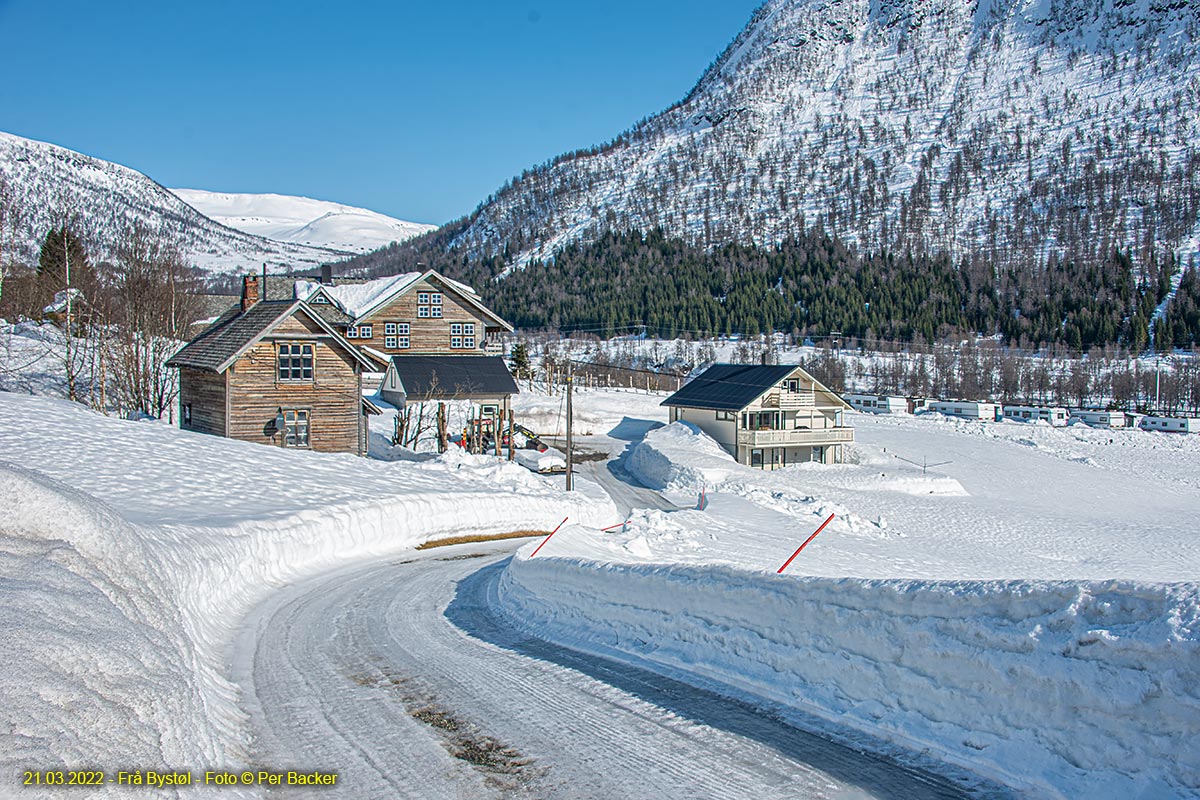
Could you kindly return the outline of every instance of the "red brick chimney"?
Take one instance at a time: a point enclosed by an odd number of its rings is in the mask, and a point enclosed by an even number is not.
[[[259,281],[257,276],[249,275],[244,277],[241,304],[241,309],[243,313],[261,300]]]

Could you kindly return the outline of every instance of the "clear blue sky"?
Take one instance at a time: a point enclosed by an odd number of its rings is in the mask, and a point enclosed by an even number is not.
[[[682,98],[709,64],[744,26],[761,0],[577,0],[510,2],[308,2],[132,0],[0,0],[0,49],[6,67],[0,86],[0,130],[53,143],[138,169],[164,185],[222,191],[297,194],[359,205],[413,221],[441,223],[465,214],[511,177],[562,152],[597,144]]]

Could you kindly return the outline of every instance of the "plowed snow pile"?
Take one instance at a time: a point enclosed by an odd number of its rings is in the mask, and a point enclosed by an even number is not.
[[[1200,510],[1200,437],[905,418],[856,417],[858,440],[851,465],[796,465],[771,473],[740,466],[701,432],[679,423],[651,432],[624,459],[629,471],[688,507],[706,490],[706,510],[635,512],[624,527],[606,533],[582,525],[561,531],[533,560],[525,546],[503,576],[500,598],[508,617],[537,635],[723,687],[733,694],[772,701],[908,750],[952,762],[1036,796],[1126,798],[1200,796],[1200,542],[1195,521]],[[832,513],[833,520],[781,576],[775,570]],[[947,464],[930,471],[900,460]]]
[[[380,463],[354,457],[289,451],[182,432],[161,424],[128,422],[102,417],[67,402],[0,392],[0,708],[0,773],[10,787],[24,769],[85,768],[181,769],[242,768],[246,754],[245,720],[224,672],[224,650],[240,617],[269,591],[297,578],[350,561],[404,550],[432,537],[554,527],[564,515],[602,525],[616,513],[609,502],[583,492],[568,498],[557,486],[515,465],[483,457],[447,456],[422,463]]]

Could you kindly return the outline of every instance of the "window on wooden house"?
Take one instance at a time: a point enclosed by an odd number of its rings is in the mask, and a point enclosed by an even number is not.
[[[430,318],[430,307],[427,305],[419,305],[417,309],[417,314],[418,318]]]
[[[278,377],[279,381],[298,382],[311,382],[313,378],[313,360],[314,346],[310,343],[285,343],[278,346]]]
[[[451,335],[463,335],[463,325],[460,323],[451,323],[450,327],[450,331]]]
[[[373,325],[360,325],[358,328],[358,332],[359,338],[364,338],[369,339],[373,337]]]
[[[284,447],[309,447],[310,437],[310,412],[305,409],[292,409],[283,411],[284,425]]]
[[[346,333],[346,338],[351,339],[358,338],[358,328],[355,326],[348,326]]]
[[[396,349],[406,349],[410,347],[410,336],[398,336],[397,339]]]
[[[476,341],[474,336],[466,336],[463,341],[463,345],[464,349],[475,349],[476,345]]]
[[[452,349],[461,349],[463,346],[463,337],[459,336],[452,336],[450,345]]]
[[[384,340],[384,344],[385,348],[391,349],[395,349],[397,346],[397,341],[398,337],[394,336],[385,336]]]
[[[392,322],[385,322],[384,325],[385,331],[384,329],[385,336],[393,336],[397,333],[396,328],[396,323]]]

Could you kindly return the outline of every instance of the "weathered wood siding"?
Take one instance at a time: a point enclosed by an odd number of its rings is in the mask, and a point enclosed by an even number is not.
[[[226,380],[224,375],[185,367],[180,369],[180,391],[179,396],[181,429],[223,436],[226,434]],[[184,409],[190,405],[191,409],[190,424],[185,421]]]
[[[361,409],[360,377],[354,360],[312,321],[299,314],[285,321],[267,337],[242,355],[228,371],[230,402],[230,421],[228,435],[232,438],[278,446],[283,445],[283,431],[275,431],[274,422],[280,408],[309,410],[309,448],[321,452],[359,452]],[[278,380],[277,344],[308,341],[314,344],[314,367],[312,382],[291,382]]]
[[[460,301],[455,294],[429,281],[419,281],[399,297],[371,314],[364,322],[372,325],[371,338],[350,339],[352,343],[368,346],[389,354],[441,354],[478,355],[484,352],[486,334],[485,319],[473,308]],[[410,325],[410,347],[406,349],[385,347],[385,323],[406,323]],[[473,349],[451,348],[451,323],[475,323],[475,345]],[[418,318],[418,296],[424,292],[442,294],[442,318]]]

